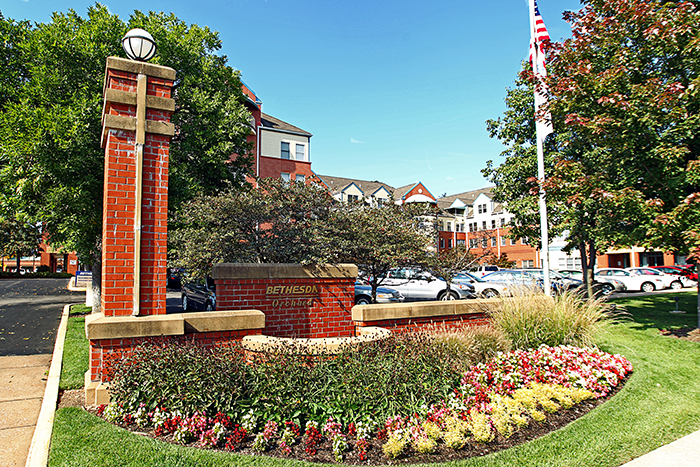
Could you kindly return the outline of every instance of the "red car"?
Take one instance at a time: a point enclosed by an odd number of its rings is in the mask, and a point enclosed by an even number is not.
[[[694,266],[690,265],[688,267],[682,266],[650,266],[651,268],[656,269],[668,274],[680,275],[694,281],[698,281],[698,274],[693,271]]]

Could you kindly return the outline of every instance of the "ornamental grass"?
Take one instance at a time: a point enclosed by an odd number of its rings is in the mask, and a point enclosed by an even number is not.
[[[536,348],[542,345],[554,346],[563,345],[572,345],[582,347],[589,347],[595,345],[594,335],[625,314],[622,311],[609,306],[603,297],[587,299],[578,294],[569,291],[552,298],[534,290],[523,289],[513,296],[501,297],[501,307],[497,310],[489,313],[493,327],[504,334],[511,342],[514,349]]]

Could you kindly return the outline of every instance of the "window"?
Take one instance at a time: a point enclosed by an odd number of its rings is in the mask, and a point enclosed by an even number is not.
[[[491,240],[491,245],[492,247],[496,247],[497,245],[497,241],[495,237],[492,237]]]
[[[501,237],[501,246],[506,246],[506,239],[505,237]]]
[[[486,248],[488,247],[488,243],[487,239],[483,238],[485,239],[482,239],[481,244],[482,248]]]
[[[359,199],[358,195],[347,195],[347,201],[350,202],[357,202]]]
[[[516,245],[516,240],[514,239],[510,239],[510,245],[512,246]]]
[[[529,239],[528,237],[524,237],[522,238],[521,239],[521,244],[524,245],[529,245]]]
[[[523,260],[522,263],[522,267],[525,268],[534,268],[534,260]]]
[[[281,179],[286,182],[289,182],[290,180],[290,174],[288,173],[281,173]]]
[[[452,231],[452,224],[449,222],[446,223],[447,231],[450,232]]]
[[[458,246],[465,246],[465,240],[463,239],[457,239],[456,244]]]
[[[487,204],[481,204],[479,205],[478,206],[478,214],[487,213]]]
[[[501,227],[505,227],[506,226],[506,222],[505,218],[500,218],[500,225]]]
[[[299,183],[305,183],[305,175],[299,174],[298,173],[295,177],[295,181]]]
[[[496,221],[495,219],[491,221],[491,227],[492,229],[496,229],[497,228]]]
[[[477,239],[470,239],[470,243],[469,244],[470,248],[475,248],[477,244]]]
[[[296,144],[296,152],[295,156],[296,160],[301,161],[305,161],[305,146],[301,144]]]
[[[281,142],[281,158],[284,159],[290,159],[290,144],[287,142]]]
[[[445,243],[443,238],[441,238],[440,241],[440,248],[443,249],[445,248]]]
[[[482,223],[482,229],[485,230],[487,229],[487,223],[488,222],[484,221]]]
[[[453,248],[453,241],[454,240],[450,239],[448,241],[448,247],[449,249]]]

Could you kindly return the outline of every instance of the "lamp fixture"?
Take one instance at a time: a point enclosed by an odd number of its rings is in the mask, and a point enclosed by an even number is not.
[[[128,57],[133,60],[142,61],[150,60],[156,54],[156,46],[153,37],[146,31],[139,28],[129,30],[122,40],[122,46]]]

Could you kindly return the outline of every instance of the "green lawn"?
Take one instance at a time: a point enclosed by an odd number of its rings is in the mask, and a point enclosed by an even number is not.
[[[616,325],[599,336],[599,345],[605,351],[623,354],[633,363],[635,370],[625,386],[614,398],[570,425],[546,436],[515,448],[484,457],[448,464],[467,466],[617,466],[700,428],[700,344],[661,336],[658,329],[676,327],[695,327],[697,323],[697,294],[693,291],[636,298],[618,299],[617,303],[626,307],[632,318]],[[54,466],[215,466],[289,466],[314,464],[262,457],[251,457],[212,452],[160,443],[115,427],[79,409],[60,409],[56,415],[49,465]],[[672,297],[677,295],[681,298],[679,309],[689,311],[684,315],[669,314],[676,307]]]

